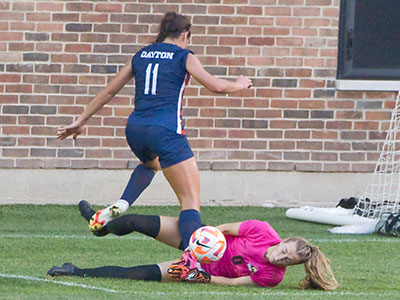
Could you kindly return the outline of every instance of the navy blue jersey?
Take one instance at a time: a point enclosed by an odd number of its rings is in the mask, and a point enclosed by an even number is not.
[[[132,67],[135,80],[136,89],[135,98],[135,108],[130,119],[133,124],[140,125],[157,125],[162,126],[179,134],[184,134],[182,120],[182,100],[185,88],[189,80],[190,76],[186,69],[186,62],[188,54],[193,52],[191,50],[183,49],[176,45],[167,43],[155,43],[143,48],[135,54],[132,60]]]

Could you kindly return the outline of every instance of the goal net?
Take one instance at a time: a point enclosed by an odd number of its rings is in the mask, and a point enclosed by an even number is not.
[[[375,170],[363,196],[359,200],[354,209],[344,209],[340,207],[334,208],[305,207],[288,209],[286,213],[287,217],[300,220],[336,225],[344,225],[367,224],[369,227],[374,226],[384,213],[400,213],[400,90],[397,96],[395,107],[392,113],[389,129],[380,154]],[[338,231],[336,233],[362,233],[357,229],[353,232],[351,227],[350,232]]]
[[[388,132],[377,164],[370,183],[367,187],[364,196],[359,201],[354,210],[354,214],[364,217],[376,219],[381,217],[385,213],[396,213],[400,212],[400,100],[400,91],[397,97],[395,108],[392,114],[389,131]]]

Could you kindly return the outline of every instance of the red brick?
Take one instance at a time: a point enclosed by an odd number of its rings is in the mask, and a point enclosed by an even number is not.
[[[17,139],[18,146],[44,146],[46,141],[46,139],[45,138],[35,137],[21,137]]]
[[[267,147],[267,142],[265,141],[250,140],[246,141],[245,139],[245,141],[241,141],[241,148],[244,149],[266,149]]]
[[[4,3],[0,3],[0,10],[10,10],[11,4],[12,3],[2,2]]]
[[[266,66],[273,65],[274,63],[274,58],[270,57],[248,57],[247,59],[248,65],[253,66],[253,65],[258,66]]]
[[[257,138],[275,139],[282,139],[283,137],[283,131],[279,130],[257,130],[256,134]]]
[[[237,9],[237,14],[252,15],[252,16],[257,15],[262,15],[263,13],[263,11],[262,7],[254,6],[238,6]]]
[[[239,168],[239,163],[237,162],[212,162],[211,165],[211,169],[214,170],[238,170]]]
[[[108,22],[109,16],[109,14],[90,13],[82,13],[81,16],[81,21],[84,22],[89,22],[104,23]]]
[[[95,10],[101,12],[121,12],[122,10],[122,4],[117,3],[113,3],[111,4],[96,4],[95,6]]]
[[[218,138],[222,138],[227,136],[227,130],[223,129],[200,129],[200,136],[203,137],[209,137],[213,138],[214,137]]]
[[[85,3],[74,2],[70,3],[66,3],[66,10],[69,11],[75,11],[79,12],[88,11],[92,11],[93,9],[93,4],[89,3]]]
[[[50,61],[53,62],[70,63],[77,63],[78,61],[78,56],[75,54],[51,54],[51,56]]]
[[[23,21],[24,19],[24,13],[16,12],[10,12],[0,11],[0,20],[3,21]]]
[[[88,158],[107,158],[112,157],[112,151],[108,149],[89,149],[85,151],[85,157]]]
[[[228,151],[227,156],[228,159],[236,159],[253,160],[254,158],[254,151],[239,151],[235,150],[237,151]]]
[[[23,33],[19,32],[0,32],[0,40],[3,41],[22,41],[23,39]]]
[[[276,58],[276,64],[277,66],[288,67],[301,67],[303,64],[303,59],[301,58],[296,58],[291,57],[287,58]]]
[[[21,82],[21,75],[15,74],[0,74],[0,82],[12,82],[16,83]]]
[[[10,22],[10,29],[13,30],[30,31],[34,31],[35,27],[35,23],[34,23]],[[5,28],[1,30],[8,30]]]
[[[71,160],[71,167],[77,169],[86,169],[97,168],[99,164],[99,161],[97,160],[90,160],[84,159],[86,160]]]
[[[56,135],[57,131],[57,127],[43,126],[38,126],[40,127],[33,126],[31,130],[31,134],[34,135],[54,136]]]
[[[268,17],[250,17],[249,19],[249,23],[250,25],[265,26],[273,26],[274,24],[274,18]],[[236,23],[231,23],[234,24]],[[247,23],[242,23],[245,24]]]
[[[23,82],[26,83],[49,83],[49,76],[45,75],[24,75],[23,78]]]
[[[99,147],[100,145],[100,138],[88,138],[80,137],[75,141],[75,145],[78,147]]]
[[[268,170],[277,171],[293,171],[295,166],[295,163],[291,162],[276,162],[272,161],[274,162],[268,162]]]
[[[104,147],[128,147],[128,146],[127,142],[125,138],[103,138],[102,141],[101,146]]]
[[[18,124],[21,125],[36,125],[45,124],[45,118],[40,116],[19,116],[18,119]]]
[[[312,69],[286,69],[285,72],[285,76],[288,77],[311,77],[312,73]]]
[[[240,142],[239,141],[229,140],[223,139],[225,140],[214,140],[214,148],[219,149],[217,148],[230,149],[238,149],[240,144]]]
[[[296,128],[297,124],[297,121],[279,120],[271,120],[270,123],[270,128],[278,128],[283,129],[292,128]]]
[[[83,111],[83,107],[79,107],[73,106],[74,107],[68,106],[58,106],[58,113],[61,114],[65,114],[78,115],[82,113]]]
[[[233,6],[218,5],[208,6],[208,13],[211,14],[217,14],[221,15],[230,14],[234,14],[235,10]]]
[[[304,7],[296,8],[297,7],[293,8],[293,14],[294,16],[298,16],[311,17],[311,16],[315,17],[319,17],[321,13],[321,9],[317,7]]]
[[[322,171],[322,164],[320,163],[296,163],[294,168],[296,171],[311,172],[318,172]]]
[[[338,137],[338,132],[334,131],[313,131],[312,134],[312,139],[337,139]]]
[[[2,133],[5,135],[29,135],[29,127],[27,126],[3,126],[2,129]]]
[[[141,13],[145,12],[150,13],[151,9],[151,5],[147,4],[126,4],[125,7],[125,12],[139,12],[137,13],[143,12]]]
[[[64,3],[48,2],[38,2],[36,5],[36,9],[39,11],[63,11],[64,7]]]
[[[300,141],[296,142],[296,149],[300,149],[315,150],[322,150],[323,148],[323,144],[322,142],[312,141]]]
[[[110,169],[126,169],[128,164],[126,160],[116,160],[112,159],[114,160],[100,160],[99,163],[99,168]]]
[[[254,138],[255,134],[254,130],[248,130],[240,129],[238,130],[229,130],[228,137],[234,139],[243,139]]]
[[[103,125],[108,126],[115,126],[125,127],[127,122],[127,120],[123,118],[107,117],[105,118],[103,118]]]
[[[0,115],[0,124],[7,124],[12,125],[16,124],[16,120],[17,120],[15,116],[10,116]]]
[[[311,97],[311,90],[307,90],[295,89],[293,90],[285,90],[284,95],[284,97],[293,98],[307,98]]]
[[[66,117],[59,116],[55,117],[47,117],[46,120],[46,124],[49,125],[59,125],[57,126],[63,125],[67,125],[71,124],[74,120],[73,121],[73,117]]]
[[[269,144],[269,149],[294,149],[295,147],[295,142],[291,141],[270,141]]]
[[[211,46],[207,46],[206,49],[206,53],[209,55],[232,55],[232,48],[230,47]]]
[[[6,85],[6,92],[9,93],[32,93],[32,85],[29,85],[17,84],[15,85]]]
[[[372,112],[373,111],[369,112],[365,112],[365,119],[368,120],[390,120],[391,118],[391,112],[380,111],[376,111]]]
[[[77,82],[77,76],[61,75],[52,75],[51,78],[51,84],[76,84]]]
[[[246,38],[244,37],[228,37],[222,36],[221,38],[220,36],[219,43],[221,45],[239,45],[241,46],[246,45]],[[255,44],[258,45],[264,45],[262,42],[265,42],[266,45],[267,41],[266,40],[264,41],[263,38],[255,38],[261,44]],[[268,39],[270,38],[265,38]],[[250,39],[252,39],[251,37]]]
[[[88,135],[91,136],[113,136],[114,134],[114,128],[98,127],[89,127],[88,130]]]
[[[216,98],[216,102],[215,106],[220,107],[241,107],[242,105],[243,100],[242,99],[238,99],[232,98],[228,97],[230,98]]]
[[[5,104],[18,103],[18,95],[0,94],[0,104]]]
[[[284,138],[287,139],[310,139],[311,133],[310,131],[306,130],[286,130],[285,133]]]
[[[257,97],[276,98],[278,98],[282,97],[282,90],[280,89],[259,89],[261,88],[257,89],[256,94]],[[273,107],[272,104],[274,100],[271,100],[271,107]]]
[[[36,13],[27,13],[26,16],[27,21],[42,22],[50,22],[51,20],[51,14],[49,13],[38,12]]]
[[[8,31],[9,29],[9,23],[7,22],[0,22],[0,30],[3,31]],[[6,44],[4,50],[5,51],[6,49]]]
[[[93,84],[104,85],[105,83],[105,77],[103,76],[91,76],[87,75],[89,76],[79,76],[79,83],[82,84]]]
[[[93,45],[87,44],[66,44],[65,47],[65,51],[68,52],[80,52],[78,53],[87,52],[91,52],[92,46]]]
[[[20,149],[7,148],[3,148],[2,151],[2,156],[7,157],[27,157],[29,153],[29,149],[24,149],[18,148]]]
[[[291,14],[291,8],[289,7],[266,7],[265,10],[265,15],[270,16],[290,16]]]

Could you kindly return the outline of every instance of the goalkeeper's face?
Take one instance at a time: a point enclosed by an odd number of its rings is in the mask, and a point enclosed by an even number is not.
[[[277,265],[283,267],[299,264],[301,262],[301,258],[297,253],[297,247],[296,242],[292,241],[286,242],[284,241],[280,243],[269,248],[268,249],[265,255],[266,260],[272,264]]]

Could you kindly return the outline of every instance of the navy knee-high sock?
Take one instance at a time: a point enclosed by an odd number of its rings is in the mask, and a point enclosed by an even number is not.
[[[181,235],[183,244],[183,249],[186,249],[188,246],[190,237],[195,230],[203,226],[202,222],[201,221],[200,214],[197,210],[193,209],[189,209],[187,210],[183,210],[180,214],[178,223],[180,235]]]
[[[146,188],[151,182],[155,174],[153,169],[149,168],[143,164],[139,164],[135,169],[132,174],[130,179],[120,199],[127,201],[130,207],[134,202]]]
[[[108,266],[96,268],[83,269],[77,268],[75,272],[74,276],[87,277],[117,278],[138,280],[153,281],[161,281],[162,277],[161,271],[158,265],[145,265],[141,266],[138,266],[127,268],[115,266]]]

